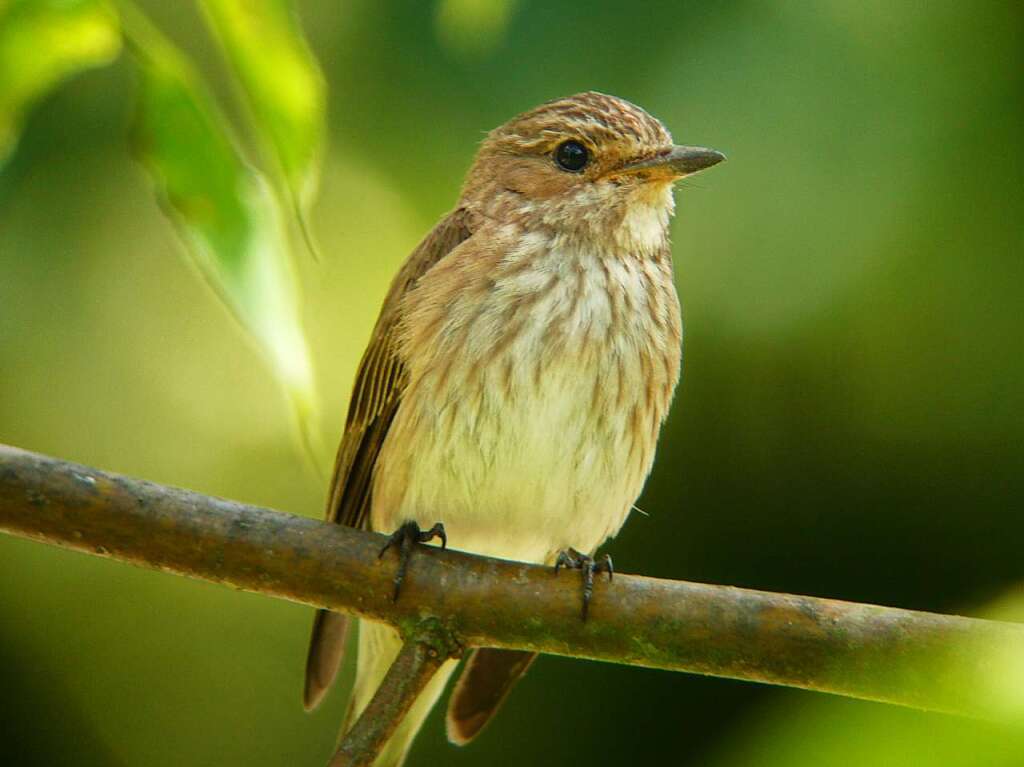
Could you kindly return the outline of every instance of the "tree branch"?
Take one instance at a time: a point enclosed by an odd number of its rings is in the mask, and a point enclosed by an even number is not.
[[[435,619],[427,619],[405,640],[401,649],[366,708],[346,734],[328,767],[367,767],[372,764],[422,691],[447,659],[458,656],[459,648]]]
[[[393,559],[377,559],[383,536],[107,473],[0,445],[0,529],[11,534],[289,600],[391,623],[408,637],[425,617],[435,617],[464,646],[502,647],[777,684],[945,712],[992,717],[1006,715],[1003,670],[1009,659],[1024,657],[1024,625],[941,615],[832,600],[616,574],[614,582],[598,581],[588,621],[579,619],[580,585],[576,578],[555,578],[549,568],[418,546],[398,603],[391,602]]]

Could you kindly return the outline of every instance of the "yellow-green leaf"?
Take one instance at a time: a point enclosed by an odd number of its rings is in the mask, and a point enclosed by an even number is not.
[[[65,78],[83,69],[103,65],[113,60],[120,52],[120,36],[116,14],[105,0],[0,0],[0,163],[13,151],[25,116],[34,103]]]
[[[213,31],[223,48],[245,96],[257,136],[265,151],[276,160],[298,213],[303,219],[316,191],[324,132],[325,88],[323,77],[301,31],[291,0],[201,0],[201,5]]]
[[[138,114],[134,134],[136,155],[150,172],[168,216],[175,222],[193,261],[265,353],[293,401],[306,437],[312,434],[315,395],[311,361],[300,318],[299,294],[279,205],[264,178],[242,159],[219,109],[191,63],[134,10],[125,5],[126,36],[139,68]]]

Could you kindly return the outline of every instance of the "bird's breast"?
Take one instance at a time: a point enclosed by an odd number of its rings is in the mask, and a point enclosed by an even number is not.
[[[495,556],[544,562],[560,548],[593,549],[621,526],[650,469],[657,435],[678,376],[681,325],[669,262],[538,246],[532,252],[510,253],[477,281],[471,279],[444,295],[434,317],[417,306],[415,315],[433,324],[433,333],[406,347],[409,384],[382,451],[374,486],[372,518],[374,526],[385,531],[412,517],[422,524],[444,521],[453,546]]]

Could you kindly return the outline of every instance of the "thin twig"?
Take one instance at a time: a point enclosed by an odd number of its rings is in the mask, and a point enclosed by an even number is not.
[[[394,561],[378,558],[382,536],[116,475],[0,445],[0,531],[90,553],[389,623],[406,635],[425,617],[437,617],[465,647],[486,646],[526,650],[778,684],[940,711],[990,717],[1007,716],[1006,668],[1024,656],[1024,625],[1013,624],[799,596],[616,574],[614,582],[598,581],[587,622],[579,620],[580,586],[576,578],[555,578],[548,568],[417,546],[399,601],[391,601]]]
[[[400,651],[368,705],[344,737],[328,767],[365,767],[372,764],[422,691],[447,659],[457,654],[457,647],[447,640],[437,621],[429,620],[418,626],[413,635],[406,638]]]

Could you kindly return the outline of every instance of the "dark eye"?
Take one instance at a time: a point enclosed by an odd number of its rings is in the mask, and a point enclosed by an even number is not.
[[[563,142],[557,148],[554,155],[556,163],[564,170],[572,172],[579,172],[586,166],[590,158],[587,148],[579,142],[572,140]]]

